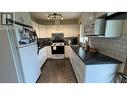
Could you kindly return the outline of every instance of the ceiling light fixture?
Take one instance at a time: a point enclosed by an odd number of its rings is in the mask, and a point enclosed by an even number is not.
[[[53,13],[54,14],[49,14],[48,16],[48,20],[51,20],[49,19],[54,20],[63,20],[63,16],[61,14]]]

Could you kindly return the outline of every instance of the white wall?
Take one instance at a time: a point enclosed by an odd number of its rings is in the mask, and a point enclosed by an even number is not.
[[[7,33],[6,31],[0,28],[0,83],[3,82],[7,82],[5,83],[10,82],[18,82],[18,80],[15,67],[12,53],[10,44]]]
[[[40,38],[51,38],[52,37],[52,33],[64,33],[64,37],[77,37],[78,33],[78,25],[77,24],[65,25],[40,25],[35,22],[32,21],[32,24],[33,26],[36,30],[39,37]]]
[[[27,25],[31,25],[31,14],[27,12],[15,12],[14,15],[15,13],[14,18],[14,20]]]

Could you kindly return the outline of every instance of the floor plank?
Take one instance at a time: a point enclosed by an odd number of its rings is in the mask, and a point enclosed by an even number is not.
[[[77,81],[73,70],[69,59],[67,58],[65,59],[47,59],[42,68],[41,76],[40,77],[38,81],[38,83],[77,83]]]

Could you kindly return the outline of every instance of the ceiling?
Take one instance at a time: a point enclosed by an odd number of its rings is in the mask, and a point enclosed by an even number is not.
[[[77,20],[80,16],[82,13],[83,12],[56,12],[62,15],[64,20]],[[31,12],[32,19],[33,18],[39,20],[43,20],[41,21],[45,20],[48,20],[48,14],[51,14],[55,12]]]

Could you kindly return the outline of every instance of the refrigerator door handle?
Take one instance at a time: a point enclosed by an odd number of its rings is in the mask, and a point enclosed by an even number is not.
[[[37,53],[39,56],[39,45],[38,36],[36,32],[36,30],[34,30],[35,35],[37,39],[37,46],[38,48]]]

